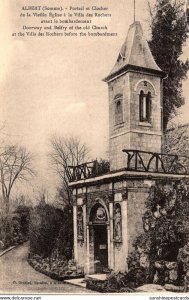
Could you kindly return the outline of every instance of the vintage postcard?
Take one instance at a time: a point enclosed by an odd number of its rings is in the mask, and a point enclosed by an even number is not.
[[[189,106],[189,81],[187,77],[189,69],[189,2],[181,0],[29,0],[1,0],[0,7],[0,221],[0,295],[15,294],[37,295],[36,300],[43,295],[104,294],[145,295],[180,297],[189,291],[189,126],[188,122]]]

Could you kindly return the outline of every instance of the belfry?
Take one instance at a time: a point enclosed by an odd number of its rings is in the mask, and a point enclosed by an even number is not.
[[[120,169],[125,163],[126,156],[122,152],[123,148],[131,149],[135,149],[147,151],[161,152],[161,141],[162,129],[161,118],[162,112],[161,93],[162,79],[165,75],[160,69],[155,62],[143,33],[140,22],[134,22],[129,29],[127,37],[121,49],[116,62],[111,72],[104,80],[108,83],[109,95],[109,127],[110,141],[109,145],[111,169],[114,170]]]
[[[163,79],[166,75],[156,64],[144,35],[140,22],[135,21],[129,28],[126,39],[122,46],[115,64],[111,72],[104,80],[108,84],[109,96],[109,147],[110,169],[103,172],[96,162],[84,164],[70,168],[70,181],[69,185],[72,190],[73,200],[74,240],[74,256],[78,266],[83,267],[85,274],[100,273],[105,272],[108,268],[117,271],[126,271],[128,254],[132,251],[135,238],[144,231],[142,217],[145,210],[145,202],[149,194],[150,189],[156,180],[166,177],[175,178],[182,175],[184,171],[180,169],[180,174],[176,173],[173,165],[175,161],[174,156],[170,156],[169,163],[172,162],[171,167],[165,162],[165,155],[161,153],[162,123],[162,89]]]

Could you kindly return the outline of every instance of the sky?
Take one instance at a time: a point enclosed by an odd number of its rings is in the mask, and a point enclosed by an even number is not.
[[[47,154],[50,150],[49,139],[53,134],[64,136],[79,136],[89,147],[93,158],[107,156],[108,146],[108,91],[106,83],[101,80],[108,75],[116,60],[121,46],[125,39],[129,25],[133,22],[133,0],[80,0],[1,0],[0,11],[0,113],[1,141],[5,143],[19,143],[35,154],[35,167],[38,172],[38,177],[34,180],[39,189],[42,184],[52,191],[58,182],[56,176],[50,169]],[[23,21],[19,16],[22,5],[45,5],[49,6],[68,5],[85,5],[108,6],[112,17],[105,20],[103,19],[97,23],[102,26],[106,24],[110,31],[119,33],[116,37],[48,37],[44,38],[28,37],[13,37],[12,33],[22,26]],[[140,20],[144,29],[146,36],[149,36],[149,20],[147,0],[136,0],[136,20]],[[177,121],[184,123],[188,122],[189,100],[189,80],[186,80],[183,87],[186,104],[180,111],[181,115]],[[183,55],[186,59],[189,52],[189,43],[187,42]],[[154,0],[149,3],[153,4]]]

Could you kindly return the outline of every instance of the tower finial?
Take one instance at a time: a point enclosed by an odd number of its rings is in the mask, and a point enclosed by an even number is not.
[[[137,0],[134,0],[134,21],[135,23],[136,13],[136,5],[135,1]]]

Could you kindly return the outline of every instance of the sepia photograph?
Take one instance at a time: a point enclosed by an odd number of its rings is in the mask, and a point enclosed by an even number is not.
[[[41,300],[43,296],[78,295],[105,295],[146,296],[150,299],[185,299],[189,290],[189,77],[189,0],[181,0],[63,0],[1,0],[0,7],[0,293],[1,299],[17,300],[16,295],[37,295],[27,299]]]

